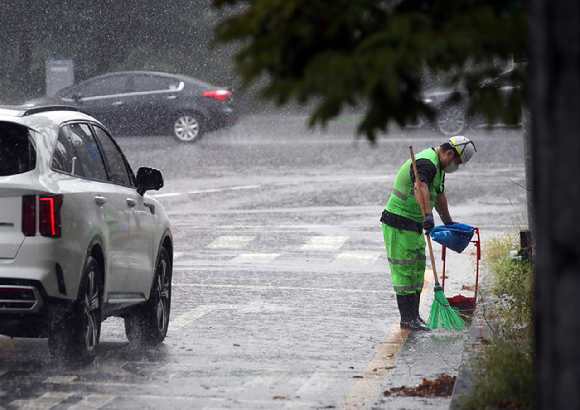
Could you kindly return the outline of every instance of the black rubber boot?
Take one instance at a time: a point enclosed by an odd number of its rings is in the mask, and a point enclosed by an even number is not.
[[[415,311],[414,302],[415,298],[415,294],[408,295],[397,295],[397,301],[399,309],[401,316],[400,327],[404,329],[408,329],[414,331],[428,331],[429,329],[421,324]]]
[[[420,297],[421,293],[422,292],[418,291],[413,295],[414,297],[414,311],[416,316],[418,320],[422,325],[426,325],[427,324],[420,316],[419,312],[420,302]]]

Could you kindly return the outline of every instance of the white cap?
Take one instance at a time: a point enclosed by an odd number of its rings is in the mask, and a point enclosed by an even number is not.
[[[463,136],[450,137],[449,142],[451,146],[453,146],[461,158],[462,164],[466,164],[473,156],[476,151],[477,151],[473,142]]]

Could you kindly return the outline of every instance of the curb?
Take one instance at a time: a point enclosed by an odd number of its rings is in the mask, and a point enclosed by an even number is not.
[[[485,305],[479,296],[478,299],[472,322],[464,348],[462,355],[461,364],[459,368],[457,377],[452,394],[449,410],[460,410],[469,397],[472,387],[472,382],[478,375],[472,366],[473,357],[481,355],[482,353],[481,345],[484,340],[491,340],[493,337],[493,331],[490,325],[484,316]]]

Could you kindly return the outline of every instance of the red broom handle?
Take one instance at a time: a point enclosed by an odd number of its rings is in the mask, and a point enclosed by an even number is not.
[[[418,201],[422,211],[423,219],[427,218],[426,217],[426,212],[424,208],[423,198],[422,193],[420,187],[420,183],[416,163],[414,153],[412,146],[409,146],[411,156],[412,164],[415,176],[415,183],[419,197],[419,201]],[[438,278],[436,271],[436,266],[429,233],[425,233],[429,249],[435,283],[436,285],[439,283]]]

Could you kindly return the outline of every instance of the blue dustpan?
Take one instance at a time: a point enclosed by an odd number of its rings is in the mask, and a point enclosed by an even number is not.
[[[443,225],[434,227],[430,233],[431,238],[438,243],[456,252],[461,253],[469,244],[474,234],[474,227],[463,224],[458,223],[450,225]]]

